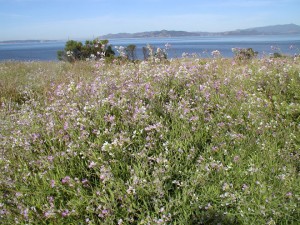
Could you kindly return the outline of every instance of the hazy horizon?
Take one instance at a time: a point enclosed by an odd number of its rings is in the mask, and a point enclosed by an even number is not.
[[[1,7],[0,12],[0,41],[13,40],[26,40],[30,39],[43,40],[54,40],[77,39],[91,38],[111,33],[132,33],[149,31],[164,30],[188,31],[191,32],[199,31],[210,32],[221,32],[233,30],[281,24],[300,24],[300,17],[297,15],[300,10],[300,5],[298,0],[249,0],[242,1],[238,0],[214,0],[216,1],[192,0],[183,1],[175,0],[143,0],[139,1],[135,0],[87,0],[83,1],[73,0],[54,0],[50,1],[42,0],[0,0]]]

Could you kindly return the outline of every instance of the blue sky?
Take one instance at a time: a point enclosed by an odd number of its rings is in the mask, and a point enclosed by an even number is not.
[[[197,31],[224,31],[270,25],[294,23],[300,26],[300,0],[185,0],[72,0],[0,0],[0,40],[43,39],[88,39],[109,33],[150,31],[163,29],[172,30]]]

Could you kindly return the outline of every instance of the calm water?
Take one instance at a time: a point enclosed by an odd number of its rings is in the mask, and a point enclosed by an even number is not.
[[[171,58],[181,57],[183,52],[191,54],[195,53],[201,57],[211,57],[211,52],[218,49],[224,57],[233,57],[232,48],[252,48],[256,51],[258,51],[260,56],[277,52],[291,55],[300,53],[300,37],[286,35],[284,36],[241,36],[219,37],[189,37],[167,38],[144,38],[122,39],[112,39],[108,42],[113,46],[126,46],[130,44],[135,44],[137,47],[137,57],[143,60],[143,55],[142,48],[149,44],[156,47],[165,48],[166,43],[172,45],[168,51],[168,57]],[[9,60],[14,60],[29,61],[33,60],[42,61],[54,61],[58,59],[56,54],[58,50],[63,50],[66,41],[54,41],[56,42],[33,43],[11,44],[0,44],[0,61]],[[271,46],[275,47],[277,50],[272,50]]]

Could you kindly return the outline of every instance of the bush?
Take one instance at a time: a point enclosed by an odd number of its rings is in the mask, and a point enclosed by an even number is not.
[[[274,52],[272,56],[274,58],[281,58],[288,57],[280,53],[276,52]]]
[[[87,40],[85,41],[85,45],[84,45],[80,42],[79,42],[72,40],[67,41],[65,47],[63,51],[58,51],[57,54],[59,60],[61,61],[65,61],[72,62],[80,60],[89,60],[91,59],[95,60],[106,57],[112,57],[116,54],[115,53],[112,49],[111,45],[108,45],[108,40],[104,40],[94,39],[93,41]]]
[[[132,45],[128,45],[125,49],[126,54],[128,59],[134,61],[136,58],[136,45],[130,44]]]
[[[254,58],[257,57],[258,53],[258,52],[255,51],[251,48],[243,49],[237,48],[233,48],[232,50],[234,54],[234,58],[240,61],[245,60],[249,60]]]

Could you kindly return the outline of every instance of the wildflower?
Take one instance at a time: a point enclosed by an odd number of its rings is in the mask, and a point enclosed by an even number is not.
[[[188,53],[184,52],[182,54],[182,58],[186,58],[190,55]]]
[[[47,196],[47,199],[50,204],[54,202],[54,197],[53,196],[49,196],[48,198]]]
[[[239,49],[237,48],[232,48],[232,51],[235,55],[238,51],[239,53]]]
[[[225,191],[231,188],[230,187],[227,183],[224,183],[222,187],[222,190]]]
[[[44,216],[45,218],[49,218],[55,216],[54,210],[52,209],[49,210],[45,212],[44,211]]]
[[[47,158],[49,162],[53,162],[54,158],[53,156],[48,156]]]
[[[272,218],[265,224],[270,225],[276,225],[276,223]]]
[[[279,51],[280,50],[279,46],[273,46],[272,44],[271,49],[273,51]]]
[[[87,179],[83,179],[82,182],[82,183],[84,187],[88,187],[88,180]]]
[[[96,59],[96,56],[93,54],[91,54],[90,56],[90,60],[91,58],[92,60]]]
[[[109,211],[107,209],[103,209],[99,215],[98,213],[98,217],[103,218],[108,214],[109,214]]]
[[[165,48],[166,50],[170,49],[171,46],[168,42],[166,45],[165,43]]]
[[[245,191],[249,188],[246,184],[243,184],[242,186],[242,190]]]
[[[103,213],[104,215],[109,213],[110,212],[106,209],[103,209],[102,211],[102,215]]]
[[[68,123],[69,122],[65,122],[64,125],[64,130],[67,130],[69,128]]]
[[[68,57],[74,56],[73,55],[73,51],[67,51],[66,53]]]
[[[29,210],[27,208],[21,211],[23,212],[21,213],[24,217],[27,221],[28,220],[28,216]]]
[[[221,55],[220,51],[216,50],[215,50],[211,52],[211,55],[215,58],[220,56]]]
[[[68,176],[65,177],[61,180],[62,184],[65,184],[69,183],[71,178]]]
[[[18,192],[15,194],[17,198],[23,195],[21,194],[23,193]]]
[[[129,187],[126,191],[128,194],[132,194],[130,193],[135,194],[136,193],[135,189],[131,186],[129,186]]]
[[[204,85],[200,85],[199,88],[200,91],[202,91],[206,88],[205,87]]]
[[[234,156],[233,162],[234,161],[236,163],[239,161],[240,157],[238,155]]]
[[[51,183],[50,185],[53,189],[55,186],[55,180],[51,180]]]
[[[199,117],[197,116],[193,116],[188,120],[191,122],[200,120],[199,119]]]
[[[69,214],[70,213],[68,209],[65,210],[61,213],[62,217],[67,217]]]
[[[116,49],[119,54],[119,56],[124,58],[125,56],[126,58],[125,47],[123,46],[115,46]]]
[[[32,136],[33,142],[34,142],[41,136],[39,134],[33,133]]]
[[[211,203],[208,203],[206,207],[205,205],[205,209],[207,210],[212,208],[212,207]]]
[[[94,161],[91,161],[88,167],[88,168],[92,168],[97,165],[96,164]]]
[[[217,146],[213,146],[211,150],[213,151],[211,152],[217,152],[218,151],[218,147]]]
[[[112,123],[115,119],[115,116],[113,115],[107,115],[109,116],[105,116],[105,120],[108,122]]]

